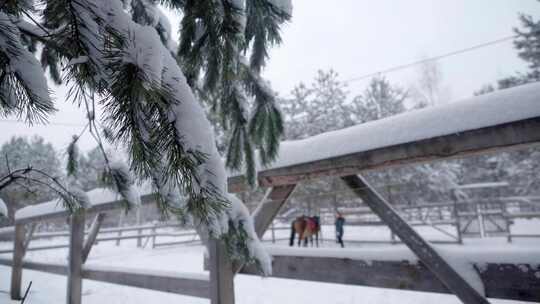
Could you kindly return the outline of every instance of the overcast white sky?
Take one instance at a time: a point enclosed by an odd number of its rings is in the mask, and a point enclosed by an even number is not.
[[[343,80],[375,72],[428,57],[434,56],[512,35],[512,28],[519,25],[517,18],[519,11],[540,18],[540,2],[533,0],[371,0],[293,0],[294,8],[292,22],[283,28],[283,45],[271,51],[271,57],[264,74],[281,96],[287,96],[291,89],[301,81],[309,83],[319,69],[332,68],[338,72]],[[525,65],[517,56],[509,40],[504,43],[454,57],[441,60],[439,64],[442,72],[444,85],[453,100],[469,96],[482,85],[525,69]],[[59,112],[49,120],[54,123],[66,123],[70,125],[53,125],[29,127],[19,123],[0,122],[0,145],[12,136],[38,134],[54,144],[57,149],[65,149],[72,135],[80,131],[84,122],[83,112],[64,100],[63,88],[51,86],[55,92]],[[388,79],[405,87],[415,84],[417,72],[414,68],[386,75]],[[367,81],[349,82],[349,92],[358,93],[364,89]],[[81,139],[81,149],[91,149],[95,143],[87,136]]]

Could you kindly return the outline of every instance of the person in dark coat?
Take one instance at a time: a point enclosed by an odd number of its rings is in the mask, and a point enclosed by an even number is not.
[[[343,240],[344,228],[345,220],[343,216],[338,212],[336,216],[335,226],[336,236],[337,240],[335,241],[340,244],[343,249],[344,245]]]

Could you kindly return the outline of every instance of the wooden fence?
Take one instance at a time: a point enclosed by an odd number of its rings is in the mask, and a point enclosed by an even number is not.
[[[540,145],[540,112],[538,106],[540,84],[535,83],[482,96],[464,103],[430,108],[366,124],[342,131],[337,131],[304,141],[305,145],[288,145],[291,150],[295,147],[301,150],[281,154],[274,166],[263,168],[257,175],[258,184],[269,188],[264,198],[253,214],[256,232],[261,238],[292,193],[298,183],[307,180],[332,176],[341,179],[363,203],[376,213],[419,259],[426,271],[420,272],[401,270],[400,274],[417,283],[435,280],[466,304],[484,304],[489,302],[481,293],[473,288],[451,265],[400,216],[398,212],[359,175],[364,171],[465,156],[509,149]],[[124,284],[137,284],[145,288],[158,288],[148,274],[142,274],[126,269],[104,272],[98,269],[85,268],[84,262],[96,238],[100,225],[97,216],[85,241],[84,236],[85,213],[70,215],[64,210],[44,214],[40,213],[16,221],[11,288],[12,298],[20,298],[22,268],[25,264],[23,257],[28,244],[25,238],[25,225],[56,217],[70,217],[69,263],[66,268],[56,265],[53,270],[66,273],[68,277],[68,303],[80,304],[82,278],[107,279]],[[184,294],[195,294],[197,290],[207,291],[200,296],[208,296],[213,304],[234,304],[234,274],[243,271],[248,272],[249,267],[234,264],[229,260],[223,244],[216,240],[208,242],[210,280],[192,275],[178,274],[156,276],[166,281],[172,276],[180,280],[175,288]],[[497,283],[500,291],[485,290],[485,295],[518,300],[538,300],[540,293],[540,279],[535,274],[540,270],[531,265],[495,264],[490,277],[481,277],[485,287],[492,286],[489,281],[493,275],[506,280],[507,284]],[[360,274],[365,278],[378,273],[394,276],[397,272],[387,271],[384,267],[367,272],[351,267],[346,259],[325,262],[320,258],[305,258],[307,264],[301,264],[296,258],[274,258],[274,272],[315,280],[323,276],[322,280],[339,282],[340,275],[330,263],[335,262],[358,273],[347,272],[348,276]],[[397,139],[393,141],[384,141],[345,152],[341,148],[353,143],[369,140],[369,136]],[[246,177],[240,175],[229,177],[228,188],[232,193],[246,190]],[[321,149],[332,152],[307,159],[306,146],[312,150],[329,146],[330,138],[333,149]],[[387,280],[375,280],[379,287],[406,288],[410,285],[396,285],[394,277]],[[109,202],[93,207],[96,212],[118,207],[118,202]],[[529,277],[521,277],[516,273],[509,273],[506,269],[519,269],[527,266]],[[491,116],[485,113],[486,107],[497,110],[501,115]],[[433,291],[416,283],[417,290]],[[441,122],[444,117],[460,117]],[[302,265],[317,265],[310,270]],[[44,265],[30,265],[26,263],[27,267],[40,267]],[[406,125],[408,130],[395,129]],[[427,271],[432,276],[421,276]],[[289,159],[290,155],[302,157]],[[363,284],[358,279],[355,284]]]
[[[131,239],[152,239],[153,247],[169,245],[170,243],[156,243],[156,236],[194,236],[194,231],[179,233],[159,233],[155,231],[164,225],[152,225],[103,229],[102,234],[116,233],[126,231],[137,231],[137,234],[120,236],[98,237],[106,211],[122,208],[118,201],[93,206],[85,210],[70,215],[66,210],[61,211],[57,210],[34,215],[15,220],[13,259],[0,259],[0,264],[12,266],[10,295],[12,299],[21,299],[21,290],[22,268],[67,275],[67,304],[80,304],[82,300],[82,278],[143,288],[212,299],[212,303],[221,303],[215,298],[221,296],[221,291],[216,284],[211,284],[207,275],[175,272],[147,272],[135,269],[113,267],[115,268],[90,267],[84,265],[95,242]],[[41,250],[68,247],[68,264],[47,263],[24,261],[25,253],[30,250]],[[42,233],[34,235],[35,226],[38,222],[54,220],[63,217],[69,217],[69,232]],[[53,237],[64,236],[69,237],[69,244],[34,247],[28,247],[32,239]],[[85,231],[86,212],[98,212],[95,216],[89,229]],[[143,203],[153,202],[153,195],[142,196]],[[213,267],[218,270],[222,263],[215,260]],[[216,253],[210,253],[210,261],[217,259]],[[210,276],[217,270],[210,270]],[[149,229],[151,233],[142,233]]]

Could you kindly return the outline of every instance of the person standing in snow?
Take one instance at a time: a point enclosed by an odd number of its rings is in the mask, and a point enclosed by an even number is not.
[[[345,220],[341,213],[338,212],[336,216],[335,227],[337,241],[335,242],[340,243],[340,244],[343,249],[344,245],[343,240],[342,241],[344,230],[344,226]]]

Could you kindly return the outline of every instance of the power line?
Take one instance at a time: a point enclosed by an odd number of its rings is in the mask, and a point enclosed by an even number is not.
[[[412,67],[413,66],[432,61],[436,61],[445,58],[461,54],[472,51],[504,42],[515,38],[519,35],[511,35],[495,40],[476,45],[462,49],[450,52],[440,55],[423,59],[409,63],[396,66],[386,69],[356,77],[353,77],[346,80],[343,82],[348,83],[374,77],[381,74],[385,74],[396,71]]]
[[[50,122],[42,124],[45,125],[52,125],[70,127],[83,127],[86,125],[84,124],[71,123],[59,122]],[[9,123],[26,124],[26,122],[24,121],[13,119],[0,119],[0,123]]]

